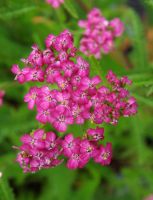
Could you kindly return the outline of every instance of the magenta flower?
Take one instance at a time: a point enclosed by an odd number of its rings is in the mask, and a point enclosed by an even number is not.
[[[124,25],[119,18],[115,18],[109,22],[109,26],[113,29],[113,33],[115,37],[120,37],[124,31]]]
[[[72,97],[74,102],[78,103],[79,104],[84,104],[84,105],[88,103],[89,101],[88,95],[86,91],[82,91],[81,89],[77,89],[79,90],[75,90],[73,93],[73,96]]]
[[[96,91],[96,86],[101,83],[101,78],[98,76],[96,76],[92,78],[91,79],[87,77],[85,77],[82,79],[80,88],[83,90],[87,90],[89,94],[92,94],[90,95],[95,94],[96,94],[97,90]]]
[[[73,117],[75,120],[76,124],[84,124],[85,120],[89,119],[90,117],[90,106],[88,105],[83,106],[85,105],[83,105],[75,104],[73,105],[72,105],[71,109]]]
[[[61,53],[60,51],[58,57],[59,61],[64,63],[65,61],[66,63],[69,58],[69,54],[65,51],[61,51]]]
[[[61,90],[67,90],[71,89],[71,85],[70,85],[68,80],[65,78],[61,76],[57,76],[56,78],[56,82],[58,86]]]
[[[49,34],[45,41],[46,47],[49,48],[53,46],[55,42],[56,38],[56,36],[52,34]]]
[[[72,48],[73,46],[73,38],[71,34],[68,30],[65,30],[65,31],[58,36],[57,36],[55,40],[54,47],[56,50],[57,51],[59,52],[65,50],[63,51],[67,51],[67,50]]]
[[[40,88],[39,93],[39,95],[37,103],[37,107],[39,110],[39,106],[41,108],[45,108],[47,109],[55,107],[57,105],[56,94],[57,96],[57,91],[55,90],[50,90],[47,86],[43,86],[45,87]]]
[[[118,86],[119,85],[119,81],[116,75],[110,70],[107,75],[106,77],[108,82],[112,85],[114,85]]]
[[[24,102],[27,102],[28,103],[28,107],[29,109],[33,109],[36,103],[38,94],[39,92],[39,88],[38,88],[34,86],[35,87],[31,87],[29,91],[25,96],[24,98]]]
[[[35,159],[34,159],[32,160],[31,160],[29,164],[30,166],[31,172],[33,172],[33,173],[39,170],[40,168],[41,170],[42,165],[41,167],[41,162],[39,160]]]
[[[21,70],[18,65],[13,65],[11,70],[13,74],[14,73],[16,75],[15,80],[16,80],[21,84],[27,81],[26,75],[29,73],[30,68],[29,67],[25,67],[25,68]]]
[[[64,62],[63,61],[62,68],[64,72],[65,77],[71,77],[74,72],[75,68],[75,66],[74,62],[68,60]]]
[[[82,168],[88,163],[88,159],[86,157],[85,158],[83,154],[80,154],[79,150],[78,152],[72,154],[70,158],[68,159],[67,164],[68,169],[72,169],[73,170],[78,168]]]
[[[77,151],[78,151],[79,147],[79,140],[74,138],[73,135],[74,134],[70,134],[66,135],[62,143],[63,153],[66,157],[70,157],[71,155]]]
[[[45,133],[42,129],[38,129],[31,136],[27,134],[21,137],[21,140],[23,143],[20,147],[21,152],[18,155],[16,160],[20,165],[23,168],[24,172],[35,172],[43,168],[49,168],[54,167],[62,163],[63,161],[64,160],[60,160],[59,157],[60,156],[62,151],[61,151],[59,147],[60,141],[59,137],[57,140],[55,133],[51,132]]]
[[[21,142],[22,140],[23,144],[28,144],[26,145],[34,146],[41,149],[44,148],[44,142],[41,141],[43,137],[44,133],[44,131],[40,129],[39,129],[35,131],[32,136],[31,136],[27,134],[26,134],[21,137]]]
[[[58,141],[54,132],[49,132],[47,133],[46,133],[45,148],[48,150],[52,150],[56,148],[58,143]]]
[[[49,65],[46,69],[46,73],[45,71],[46,75],[46,82],[51,83],[52,84],[56,82],[55,80],[57,79],[55,78],[60,76],[60,73],[58,67],[54,65]]]
[[[102,165],[109,165],[111,161],[112,155],[112,147],[111,143],[107,143],[106,147],[105,147],[101,145],[99,149],[98,149],[95,158],[94,156],[94,161],[101,164]]]
[[[104,128],[95,127],[97,128],[95,129],[91,129],[91,128],[87,130],[87,134],[89,137],[89,139],[90,137],[92,141],[97,141],[105,139],[104,138]]]
[[[59,104],[64,106],[68,108],[69,108],[70,104],[69,106],[70,102],[70,95],[71,97],[70,93],[66,92],[67,91],[63,91],[61,92],[57,91],[56,94],[56,99]]]
[[[78,57],[77,60],[76,68],[78,69],[78,75],[82,76],[85,77],[83,76],[88,76],[89,74],[89,63],[82,58],[83,57]]]
[[[33,49],[28,58],[27,59],[28,63],[32,64],[32,65],[41,67],[43,64],[43,55],[41,51],[39,50],[37,45],[33,45],[32,48]]]
[[[55,62],[55,58],[53,52],[49,49],[47,49],[43,51],[43,63],[46,64],[54,63]]]
[[[30,172],[30,170],[28,166],[30,162],[30,159],[24,151],[20,151],[22,152],[18,153],[16,160],[19,164],[21,168],[22,167],[24,171],[24,173]]]
[[[43,70],[38,67],[33,68],[29,69],[28,73],[26,73],[25,78],[26,76],[26,81],[36,81],[43,82],[44,80],[44,74]]]
[[[131,97],[127,100],[127,104],[124,106],[123,111],[123,116],[128,117],[135,114],[137,112],[137,108],[138,106],[136,102],[136,99],[133,97]]]
[[[58,130],[60,132],[65,132],[67,130],[67,126],[70,124],[73,124],[74,120],[72,116],[70,111],[66,108],[63,106],[57,106],[54,112],[52,112],[50,116],[50,120],[49,120],[51,124],[52,124],[54,128]]]
[[[91,123],[100,124],[104,123],[103,122],[103,116],[102,118],[103,114],[102,112],[99,108],[101,107],[96,107],[93,112],[93,113],[90,114],[90,119]]]
[[[46,106],[44,105],[42,106],[37,107],[37,113],[36,118],[40,123],[45,124],[51,121],[50,120],[50,119],[52,111],[50,108],[48,108],[47,104]]]
[[[109,86],[103,85],[101,78],[97,75],[91,78],[89,63],[80,56],[76,56],[76,49],[73,43],[73,38],[71,33],[67,29],[57,36],[50,34],[45,41],[46,45],[46,49],[41,51],[35,44],[32,48],[32,51],[28,57],[21,60],[25,66],[21,70],[18,65],[13,65],[12,70],[16,77],[15,79],[20,83],[30,82],[32,86],[24,97],[24,101],[28,104],[29,109],[36,107],[36,120],[44,125],[50,124],[57,132],[50,132],[46,133],[42,130],[36,130],[30,135],[26,134],[21,138],[22,144],[19,148],[20,152],[17,157],[17,161],[25,172],[34,172],[44,168],[49,168],[54,167],[62,163],[65,157],[68,169],[72,169],[83,168],[92,158],[96,162],[105,165],[109,164],[111,160],[112,154],[111,144],[109,143],[104,147],[102,143],[104,138],[104,129],[99,127],[93,128],[88,127],[87,131],[83,130],[82,137],[75,137],[71,134],[66,134],[67,129],[69,125],[77,124],[82,125],[89,121],[95,124],[101,124],[106,123],[116,125],[121,117],[128,117],[137,113],[137,104],[135,98],[130,96],[130,92],[125,88],[132,83],[126,76],[119,78],[110,70],[106,77]],[[81,27],[86,27],[86,34],[96,40],[99,45],[103,45],[103,51],[108,51],[111,46],[114,39],[113,31],[116,36],[121,34],[114,23],[120,23],[116,19],[110,24],[113,26],[106,30],[110,23],[103,17],[98,9],[94,9],[88,16],[90,22],[84,21],[79,22]],[[104,36],[97,35],[99,23],[101,27],[101,32],[105,32]],[[58,132],[66,133],[65,137],[58,137]],[[101,49],[96,55],[101,55]],[[0,93],[0,102],[3,95]]]
[[[78,24],[81,28],[85,29],[83,36],[81,40],[80,50],[87,55],[92,55],[96,57],[94,58],[100,59],[102,55],[103,54],[107,54],[114,49],[114,42],[116,38],[117,37],[121,36],[124,31],[124,25],[119,18],[116,18],[110,21],[110,22],[104,17],[99,9],[95,8],[88,13],[87,20],[80,20],[78,23]]]
[[[79,76],[81,75],[75,74],[71,77],[71,83],[74,88],[77,87],[79,87],[82,79],[84,77]]]
[[[97,107],[101,105],[102,96],[101,95],[99,92],[99,90],[95,92],[97,93],[93,95],[92,96],[90,100],[90,102],[93,107]]]
[[[85,160],[86,157],[87,160],[94,157],[96,155],[97,151],[96,150],[96,146],[92,143],[86,139],[82,141],[81,140],[80,147],[80,153],[83,154]]]

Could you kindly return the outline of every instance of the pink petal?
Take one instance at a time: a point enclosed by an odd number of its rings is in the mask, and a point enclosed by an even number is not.
[[[21,142],[28,144],[31,142],[32,138],[30,135],[26,134],[24,135],[20,138]]]
[[[67,167],[70,169],[74,169],[78,168],[78,162],[75,160],[70,158],[67,162]]]
[[[34,134],[34,138],[37,139],[42,139],[44,134],[44,130],[40,129],[39,129],[35,131]]]

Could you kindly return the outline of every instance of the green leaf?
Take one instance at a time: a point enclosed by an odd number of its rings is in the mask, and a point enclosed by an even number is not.
[[[133,95],[136,99],[142,103],[147,105],[151,107],[153,107],[153,100],[148,98],[146,98],[138,94],[134,93],[133,94]]]
[[[71,16],[77,19],[80,18],[78,16],[77,9],[76,11],[75,6],[73,0],[65,0],[64,4],[63,4],[65,8],[70,14]]]
[[[15,200],[12,189],[10,187],[7,180],[4,180],[6,179],[2,176],[1,178],[0,176],[0,196],[2,199],[3,200]]]
[[[35,6],[28,6],[30,7],[19,8],[21,9],[16,9],[5,12],[5,8],[2,12],[2,14],[0,14],[0,19],[5,19],[12,18],[12,17],[20,15],[34,10],[35,8]]]
[[[142,22],[140,18],[134,10],[130,9],[128,9],[125,15],[126,22],[124,23],[128,23],[127,27],[127,31],[130,36],[133,43],[134,49],[133,47],[132,55],[131,55],[134,62],[134,69],[136,69],[140,71],[146,69],[147,65],[149,66],[148,61],[146,43]]]
[[[149,89],[147,93],[147,96],[151,96],[153,93],[153,84]]]
[[[153,0],[144,0],[144,3],[153,8]]]
[[[8,1],[4,2],[6,1],[3,2],[2,0],[2,4],[0,8],[0,19],[9,19],[13,17],[15,17],[22,14],[32,11],[35,9],[36,9],[36,5],[31,1],[27,2],[25,0],[21,0],[20,4],[17,0],[12,1],[12,0]]]

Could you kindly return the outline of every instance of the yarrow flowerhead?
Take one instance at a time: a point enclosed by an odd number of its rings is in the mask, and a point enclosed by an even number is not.
[[[36,171],[42,168],[54,167],[62,162],[59,158],[63,156],[67,158],[67,167],[71,169],[81,168],[85,166],[91,158],[96,162],[102,165],[106,165],[110,163],[112,155],[111,144],[109,143],[105,146],[98,143],[104,139],[104,129],[99,127],[88,129],[85,137],[79,138],[75,138],[72,133],[63,137],[57,138],[58,132],[66,133],[68,126],[75,124],[83,125],[86,121],[90,121],[93,125],[105,123],[116,125],[120,117],[128,117],[135,114],[137,111],[137,104],[135,98],[130,96],[129,92],[125,87],[133,83],[126,77],[119,78],[111,71],[109,71],[106,77],[108,83],[108,87],[102,84],[101,76],[90,77],[90,64],[80,56],[77,56],[77,50],[73,43],[73,35],[67,30],[66,30],[57,36],[51,34],[45,39],[46,49],[44,50],[40,50],[37,45],[33,45],[31,54],[26,59],[22,59],[22,62],[26,65],[21,70],[18,65],[12,65],[12,71],[15,75],[15,79],[21,84],[28,82],[32,82],[36,84],[30,88],[28,93],[25,95],[24,100],[27,103],[30,110],[36,108],[36,120],[44,125],[49,123],[57,132],[57,134],[53,133],[44,133],[43,130],[38,130],[30,136],[26,135],[21,138],[23,144],[20,148],[21,151],[18,156],[17,160],[24,169],[24,171]],[[50,149],[50,145],[57,148]],[[47,164],[43,163],[47,160]]]
[[[19,148],[20,152],[19,152],[17,157],[17,161],[20,165],[23,168],[24,172],[35,172],[41,169],[46,168],[51,168],[60,165],[64,160],[68,160],[66,165],[69,169],[73,169],[82,168],[88,163],[91,158],[97,163],[101,164],[102,166],[109,165],[111,160],[112,154],[112,148],[110,143],[107,144],[106,147],[101,144],[103,137],[96,137],[96,140],[93,140],[87,133],[87,138],[79,138],[81,137],[74,138],[72,133],[68,134],[64,137],[57,137],[54,132],[45,132],[41,129],[37,129],[30,134],[26,134],[21,137],[22,144]],[[97,128],[95,130],[96,133],[98,130],[98,134],[104,134],[103,129]],[[90,129],[86,132],[94,131],[94,129],[90,130]]]
[[[114,41],[116,38],[121,36],[124,30],[124,26],[120,19],[119,18],[115,18],[110,21],[109,21],[103,16],[101,12],[98,8],[93,8],[89,13],[87,17],[87,20],[80,20],[78,24],[80,27],[85,29],[81,42],[80,50],[87,55],[93,55],[98,59],[100,59],[102,55],[103,54],[107,54],[114,49]]]
[[[5,94],[5,91],[4,90],[0,90],[0,108],[3,104],[3,98]]]
[[[64,3],[64,0],[47,0],[45,1],[53,7],[53,8],[57,8],[62,4]]]

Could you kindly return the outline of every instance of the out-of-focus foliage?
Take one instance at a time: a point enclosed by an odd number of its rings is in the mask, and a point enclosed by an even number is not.
[[[65,0],[65,4],[61,6],[58,10],[54,10],[42,0],[0,0],[0,88],[6,91],[3,107],[0,108],[0,172],[4,173],[0,180],[0,200],[36,200],[98,200],[102,199],[109,200],[140,200],[149,194],[153,192],[153,96],[153,11],[153,5],[152,0],[144,1],[137,0],[135,4],[128,3],[132,1],[120,0]],[[12,63],[18,63],[20,58],[25,57],[30,51],[30,47],[33,43],[37,43],[42,49],[44,46],[43,40],[50,33],[56,34],[67,28],[74,33],[75,43],[78,47],[82,31],[77,25],[77,21],[86,17],[86,13],[93,7],[99,7],[107,18],[119,17],[124,21],[126,28],[124,35],[117,42],[117,48],[109,55],[105,56],[99,61],[92,58],[85,58],[90,61],[93,74],[101,73],[103,77],[110,68],[119,75],[128,75],[133,81],[133,85],[131,91],[138,101],[139,109],[137,116],[127,119],[121,119],[117,127],[105,125],[105,130],[106,140],[112,141],[114,154],[112,164],[108,167],[101,167],[90,162],[84,170],[71,171],[67,169],[63,165],[54,169],[44,170],[35,174],[23,174],[15,160],[17,151],[11,147],[20,144],[19,139],[22,134],[29,132],[33,129],[37,128],[38,124],[35,120],[35,113],[27,110],[26,106],[23,102],[23,96],[27,91],[28,87],[18,85],[14,80],[10,70]],[[79,126],[76,132],[79,131]]]

